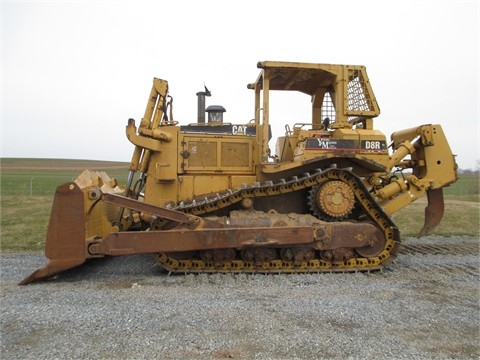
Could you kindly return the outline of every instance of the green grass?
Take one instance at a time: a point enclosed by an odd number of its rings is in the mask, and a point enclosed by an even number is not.
[[[480,202],[476,201],[455,200],[450,197],[445,197],[445,209],[443,218],[440,224],[433,230],[432,235],[447,236],[460,236],[464,235],[471,236],[480,237]],[[400,230],[402,238],[409,237],[414,237],[418,235],[423,226],[424,220],[424,210],[427,204],[426,198],[422,198],[397,212],[392,218],[394,222]]]
[[[462,200],[480,202],[480,174],[460,174],[457,182],[449,186],[444,188],[444,194],[447,199],[450,198],[457,200]]]
[[[111,177],[116,178],[119,183],[124,184],[128,173],[128,163],[105,162],[80,160],[34,159],[1,159],[0,188],[1,199],[0,226],[0,251],[36,251],[44,249],[46,233],[55,190],[58,185],[74,180],[84,169],[97,170],[103,170]],[[445,201],[445,215],[440,225],[433,231],[432,235],[449,236],[465,235],[480,237],[480,203],[479,178],[477,174],[462,175],[456,183],[444,189]],[[424,197],[396,213],[392,218],[401,231],[402,238],[417,235],[423,225],[424,209],[427,203]]]
[[[464,235],[480,237],[480,178],[478,174],[467,174],[460,175],[457,182],[443,189],[445,206],[445,211],[442,221],[432,233],[433,235],[448,236],[455,236]],[[424,220],[424,210],[427,205],[427,200],[425,196],[394,214],[393,219],[400,230],[402,238],[414,236],[418,235],[423,226]]]
[[[112,178],[116,178],[119,183],[124,184],[128,175],[129,163],[80,160],[44,159],[22,159],[2,158],[1,162],[0,185],[1,205],[0,220],[0,251],[6,251],[43,250],[45,243],[45,238],[56,187],[64,183],[74,180],[85,169],[105,171]]]
[[[22,195],[20,196],[8,195],[1,198],[1,251],[30,251],[43,250],[45,245],[45,239],[53,200],[53,196],[28,196]]]
[[[78,175],[85,169],[106,171],[109,176],[117,179],[118,183],[125,183],[128,173],[128,163],[79,160],[45,159],[16,159],[9,158],[5,159],[1,159],[1,180],[0,189],[2,197],[11,195],[20,196],[53,196],[58,185],[75,180]]]

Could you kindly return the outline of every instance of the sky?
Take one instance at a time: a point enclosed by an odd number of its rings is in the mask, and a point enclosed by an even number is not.
[[[440,1],[333,1],[296,0],[186,1],[127,1],[15,1],[1,0],[1,140],[0,157],[49,158],[130,161],[134,146],[124,136],[128,118],[135,118],[137,126],[143,116],[154,77],[167,80],[173,101],[173,118],[183,124],[197,122],[197,93],[206,85],[212,93],[206,105],[222,105],[226,110],[223,121],[239,124],[249,122],[254,116],[254,93],[245,86],[255,81],[259,73],[256,63],[264,60],[361,65],[365,65],[381,112],[374,125],[389,137],[395,131],[429,123],[442,124],[460,169],[476,169],[480,166],[479,89],[479,62],[480,4],[478,0]],[[282,136],[286,125],[310,120],[310,99],[301,93],[289,97],[279,94],[272,97],[270,120],[274,137]],[[276,149],[273,139],[269,147]]]

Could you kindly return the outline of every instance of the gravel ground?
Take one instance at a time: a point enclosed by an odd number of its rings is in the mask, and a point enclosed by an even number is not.
[[[16,285],[21,279],[46,262],[43,254],[1,254],[1,359],[220,359],[224,358],[261,359],[367,359],[479,359],[480,353],[479,239],[469,237],[451,238],[428,237],[421,240],[405,239],[405,249],[390,268],[381,272],[344,274],[226,275],[222,274],[168,275],[156,266],[152,257],[143,255],[101,259],[65,273],[55,279],[25,286]]]

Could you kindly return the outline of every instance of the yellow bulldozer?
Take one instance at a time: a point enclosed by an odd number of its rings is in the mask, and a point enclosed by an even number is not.
[[[444,208],[442,188],[457,181],[457,166],[442,127],[437,124],[426,124],[392,133],[389,142],[383,133],[374,129],[374,119],[381,113],[364,66],[266,61],[257,63],[260,72],[255,81],[246,86],[254,92],[253,119],[230,124],[223,121],[225,109],[218,105],[204,106],[211,93],[207,88],[197,93],[198,117],[195,122],[183,125],[174,120],[167,80],[154,78],[146,109],[138,127],[133,119],[128,120],[125,134],[134,147],[127,183],[121,186],[104,172],[85,170],[75,181],[57,186],[46,239],[45,253],[50,262],[24,279],[21,284],[45,279],[95,258],[145,253],[153,253],[158,264],[170,272],[192,273],[205,272],[289,273],[294,272],[355,272],[381,269],[391,263],[399,251],[400,233],[390,216],[424,195],[428,197],[424,225],[419,235],[425,235],[440,223]],[[311,117],[292,120],[292,124],[280,124],[270,117],[270,94],[275,91],[304,93],[311,102]],[[272,135],[272,126],[285,128],[285,133],[277,139],[274,153],[269,146]]]

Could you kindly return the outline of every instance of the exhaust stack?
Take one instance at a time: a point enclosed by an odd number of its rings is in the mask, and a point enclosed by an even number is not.
[[[201,92],[196,93],[198,101],[198,106],[197,110],[198,116],[197,115],[198,121],[198,123],[205,123],[205,97],[207,96],[211,96],[211,93],[205,85],[204,86],[205,90]]]

